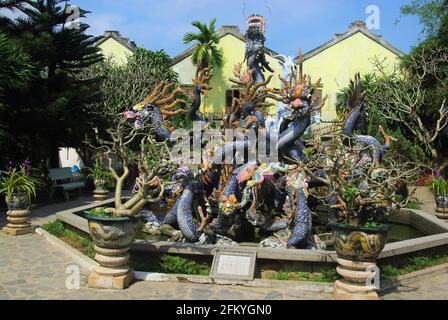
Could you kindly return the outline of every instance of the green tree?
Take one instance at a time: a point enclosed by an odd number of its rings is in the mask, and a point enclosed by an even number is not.
[[[112,126],[111,120],[115,115],[123,112],[144,99],[162,80],[166,83],[174,82],[176,86],[178,83],[178,75],[171,67],[171,59],[163,50],[157,51],[149,51],[142,48],[139,48],[129,57],[127,63],[122,65],[115,64],[110,60],[106,60],[86,68],[81,76],[83,78],[89,79],[96,75],[102,79],[100,86],[100,91],[101,97],[89,106],[92,116],[90,120],[90,127],[95,129],[101,137],[107,135],[106,130]],[[92,136],[94,130],[87,130],[90,134],[89,141],[94,140]]]
[[[30,157],[35,160],[47,159],[50,154],[50,166],[59,166],[59,157],[58,147],[64,146],[71,147],[80,147],[84,138],[84,133],[87,129],[90,117],[87,106],[99,97],[97,87],[98,77],[80,80],[77,76],[87,67],[102,60],[102,56],[99,48],[92,45],[98,40],[86,34],[89,25],[80,22],[78,26],[67,25],[72,12],[65,7],[70,5],[68,1],[58,0],[26,0],[21,2],[22,6],[13,6],[21,11],[21,15],[14,20],[6,23],[4,18],[1,26],[19,42],[29,55],[36,68],[33,79],[27,88],[22,93],[10,90],[5,94],[5,102],[11,106],[7,112],[1,112],[0,117],[10,124],[10,132],[16,139],[15,146],[10,148],[11,153],[16,152],[15,156],[11,154],[12,158]],[[79,8],[79,18],[84,18],[88,12]]]
[[[211,20],[208,26],[198,21],[195,21],[191,24],[199,30],[197,33],[191,32],[186,33],[183,39],[185,44],[189,44],[195,42],[196,44],[192,59],[193,64],[200,70],[211,65],[221,68],[223,64],[223,56],[222,52],[218,47],[220,39],[216,29],[216,20],[215,18]]]
[[[446,15],[446,11],[448,7],[448,0],[412,0],[410,4],[401,7],[401,12],[403,16],[409,16],[407,15],[417,16],[423,28],[422,34],[427,37],[432,37],[437,35],[442,25],[442,18]]]
[[[0,99],[3,92],[13,89],[16,90],[23,88],[28,84],[32,76],[33,65],[29,56],[15,40],[9,37],[4,33],[0,31],[0,61],[3,61],[0,65]]]

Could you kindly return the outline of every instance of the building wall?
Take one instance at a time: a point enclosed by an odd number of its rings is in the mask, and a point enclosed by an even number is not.
[[[127,48],[114,39],[110,38],[109,38],[98,46],[102,51],[103,55],[107,58],[111,58],[114,63],[119,64],[124,64],[128,61],[128,56],[132,55],[132,51]]]
[[[233,77],[234,66],[238,63],[243,62],[245,54],[245,43],[231,34],[228,34],[220,39],[219,47],[223,49],[224,64],[221,69],[215,68],[213,77],[211,83],[212,88],[203,99],[203,102],[200,111],[204,113],[226,113],[226,91],[235,89],[234,84],[228,80]],[[180,82],[184,85],[191,85],[197,68],[191,63],[191,55],[172,67],[179,75]],[[278,76],[283,71],[278,61],[267,54],[267,59],[271,66],[275,72],[274,76],[269,86],[279,88],[281,84]],[[266,71],[265,75],[268,77],[271,73]],[[271,108],[272,113],[276,108]],[[247,67],[244,64],[243,68]]]
[[[389,50],[363,34],[358,32],[354,35],[342,41],[320,53],[304,61],[304,73],[310,75],[313,82],[319,78],[322,78],[323,90],[323,96],[328,95],[328,99],[322,113],[323,120],[332,120],[336,118],[337,93],[349,84],[350,79],[353,79],[357,71],[362,74],[371,73],[375,71],[370,60],[376,56],[381,59],[386,57],[389,68],[393,68],[397,62],[398,56]]]

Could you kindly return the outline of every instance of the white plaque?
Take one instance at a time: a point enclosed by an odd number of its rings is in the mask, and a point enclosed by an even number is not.
[[[256,257],[256,251],[225,251],[217,250],[215,253],[212,268],[211,278],[220,278],[234,280],[253,280],[254,276]]]

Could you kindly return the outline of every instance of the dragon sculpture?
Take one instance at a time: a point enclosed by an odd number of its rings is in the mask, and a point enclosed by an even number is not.
[[[272,73],[274,72],[270,66],[266,59],[265,53],[265,49],[264,44],[266,40],[264,33],[265,33],[265,22],[264,17],[257,15],[251,15],[248,19],[248,26],[247,31],[245,36],[246,44],[246,50],[245,57],[244,61],[247,61],[247,65],[249,69],[254,80],[255,84],[262,83],[265,81],[265,77],[263,73],[266,69],[267,70]]]

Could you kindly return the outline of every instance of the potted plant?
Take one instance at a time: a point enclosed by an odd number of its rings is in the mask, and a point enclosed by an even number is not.
[[[165,190],[164,181],[174,173],[174,166],[170,160],[170,150],[165,140],[156,141],[155,133],[160,133],[161,122],[157,122],[161,117],[150,120],[142,117],[149,117],[151,113],[141,111],[146,105],[159,106],[158,98],[167,102],[174,101],[179,90],[173,93],[168,93],[172,83],[165,86],[161,83],[146,99],[127,112],[117,109],[115,105],[107,105],[101,110],[109,125],[107,132],[109,136],[109,142],[97,136],[98,145],[91,145],[108,158],[108,174],[104,172],[101,164],[97,162],[90,172],[91,177],[104,179],[112,176],[115,181],[115,194],[113,207],[101,208],[85,212],[85,216],[88,221],[90,234],[95,244],[96,254],[95,258],[99,264],[88,278],[88,287],[111,289],[123,289],[129,284],[133,277],[133,273],[128,264],[129,256],[128,252],[135,236],[135,228],[140,211],[148,204],[160,202]],[[124,186],[132,168],[137,168],[139,173],[134,186],[132,198],[124,198],[122,194]],[[112,165],[112,155],[121,166],[120,174]],[[159,108],[161,113],[168,112],[169,116],[176,113]]]
[[[36,196],[36,190],[40,187],[42,183],[32,172],[30,161],[26,160],[17,168],[10,161],[7,170],[0,172],[0,193],[5,194],[6,201],[8,209],[8,220],[9,222],[4,231],[9,234],[16,235],[26,234],[32,232],[32,228],[28,220],[29,209],[31,198]]]
[[[439,217],[447,218],[448,216],[448,181],[442,178],[443,177],[439,177],[434,179],[431,181],[431,191],[434,193],[435,197],[436,207],[436,211]]]
[[[93,180],[95,186],[95,190],[93,191],[93,195],[96,201],[101,201],[106,200],[109,192],[108,188],[111,183],[113,179],[113,176],[109,169],[107,169],[102,166],[101,159],[97,158],[93,167],[87,167],[87,174],[86,178]]]

